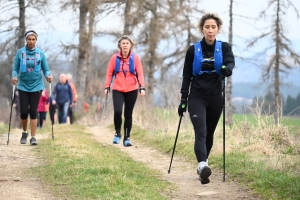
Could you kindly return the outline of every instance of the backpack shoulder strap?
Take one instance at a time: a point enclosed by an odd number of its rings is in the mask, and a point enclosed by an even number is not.
[[[199,68],[202,68],[201,61],[203,60],[203,56],[202,51],[201,41],[197,41],[199,42],[194,43],[194,52],[193,69],[193,75],[199,75],[199,72],[202,70]]]
[[[116,53],[116,61],[115,65],[114,74],[118,73],[120,70],[120,58],[118,57],[118,53]]]
[[[135,74],[134,61],[134,55],[135,57],[134,53],[132,53],[129,60],[130,70],[131,73],[134,74]]]

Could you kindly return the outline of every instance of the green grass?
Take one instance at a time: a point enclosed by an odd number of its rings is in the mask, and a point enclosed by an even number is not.
[[[8,133],[8,126],[5,124],[1,122],[0,123],[0,132],[4,134],[4,133]]]
[[[273,125],[272,121],[272,117],[261,116],[258,122],[254,116],[248,115],[234,115],[234,126],[226,128],[227,139],[226,140],[229,149],[226,153],[226,173],[230,177],[238,180],[256,193],[264,199],[289,199],[293,200],[300,199],[300,167],[300,162],[299,155],[294,147],[289,144],[286,146],[278,145],[284,138],[278,131],[283,130]],[[174,144],[178,124],[178,117],[171,128],[167,126],[170,124],[166,124],[163,130],[158,127],[147,131],[134,126],[132,130],[132,135],[135,139],[144,144],[155,148],[171,156]],[[196,159],[194,153],[194,134],[191,123],[186,120],[182,122],[176,146],[175,157],[179,156],[188,160],[196,164]],[[221,171],[223,169],[222,140],[222,119],[221,119],[215,134],[215,140],[209,162],[212,167]],[[278,154],[274,154],[271,148],[269,152],[260,152],[256,154],[246,148],[255,149],[260,140],[266,140],[266,143],[270,143]],[[299,128],[300,124],[297,123],[300,119],[288,118],[282,118],[282,124],[288,124],[289,133],[295,134],[292,130]],[[241,132],[243,126],[248,130],[245,134]],[[273,162],[277,163],[275,168],[269,162]],[[289,162],[292,158],[293,162]],[[245,120],[247,125],[245,127]]]
[[[282,117],[280,121],[282,125],[284,125],[288,127],[290,131],[290,133],[300,136],[300,118],[290,117],[284,117],[286,116]],[[233,121],[238,123],[244,120],[245,120],[251,124],[252,125],[257,125],[258,123],[258,117],[254,116],[256,115],[244,114],[234,114],[233,117]],[[260,120],[263,120],[268,122],[268,124],[274,123],[273,122],[273,116],[264,116],[264,115],[260,117]]]
[[[159,179],[160,174],[156,171],[148,169],[144,164],[134,161],[127,155],[114,147],[103,145],[91,139],[90,135],[85,132],[83,127],[75,125],[69,126],[59,125],[55,127],[55,140],[49,139],[41,140],[36,150],[46,161],[45,165],[34,168],[34,173],[43,180],[46,185],[50,185],[50,187],[58,197],[72,199],[168,199],[161,195],[172,187],[168,182]]]
[[[295,200],[300,199],[300,179],[299,174],[291,172],[286,173],[278,170],[270,169],[265,165],[265,162],[257,162],[251,161],[250,156],[246,153],[241,153],[237,151],[226,154],[226,173],[230,175],[231,178],[237,179],[249,187],[254,189],[260,196],[266,199],[276,199]],[[223,157],[219,155],[212,155],[210,159],[210,165],[214,167],[223,168]]]

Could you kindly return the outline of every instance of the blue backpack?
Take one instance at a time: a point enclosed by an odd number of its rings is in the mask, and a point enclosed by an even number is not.
[[[116,63],[114,71],[114,77],[118,72],[123,71],[124,73],[125,75],[127,71],[125,70],[120,70],[121,61],[120,57],[117,56],[118,53],[116,53]],[[130,56],[129,61],[129,69],[130,73],[134,74],[135,76],[136,74],[136,72],[134,68],[134,54],[133,52]]]
[[[214,52],[214,60],[206,60],[203,57],[201,43],[201,41],[199,41],[194,44],[194,49],[195,49],[194,53],[193,70],[193,74],[194,76],[198,76],[204,73],[212,74],[210,73],[215,72],[219,75],[220,75],[220,71],[221,67],[223,64],[222,44],[222,42],[220,41],[216,41]],[[212,62],[214,61],[214,66],[215,70],[212,70],[202,71],[202,63],[207,62]]]
[[[21,52],[20,67],[20,71],[22,72],[26,72],[27,66],[27,60],[34,60],[35,66],[34,71],[40,71],[41,69],[41,61],[40,57],[41,53],[40,55],[41,50],[38,48],[35,49],[36,53],[36,57],[34,58],[27,58],[26,55],[26,48],[24,47],[22,47]]]

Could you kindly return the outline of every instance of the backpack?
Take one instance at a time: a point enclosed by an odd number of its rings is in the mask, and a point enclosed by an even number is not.
[[[121,60],[120,57],[117,56],[118,53],[116,53],[116,63],[114,71],[114,76],[121,71],[125,72],[124,73],[125,75],[127,71],[125,70],[120,70],[121,66],[120,68],[121,64]],[[129,69],[130,73],[134,74],[135,76],[137,75],[135,70],[134,63],[134,54],[133,52],[130,56],[129,61]]]
[[[26,72],[27,68],[27,62],[25,61],[30,60],[34,60],[35,66],[34,71],[38,71],[37,72],[41,70],[41,63],[40,54],[41,50],[38,48],[35,49],[36,55],[36,57],[34,58],[27,58],[26,55],[26,48],[24,47],[23,46],[21,50],[20,67],[20,71],[22,72]]]
[[[198,76],[204,73],[212,74],[210,73],[215,72],[219,75],[220,75],[220,69],[223,64],[222,44],[222,42],[220,41],[216,41],[214,52],[214,59],[212,60],[206,60],[203,58],[201,42],[203,41],[199,41],[194,44],[194,49],[195,49],[194,53],[193,70],[193,74],[194,76]],[[215,70],[203,71],[202,70],[202,63],[207,62],[213,62],[214,60],[214,66]]]

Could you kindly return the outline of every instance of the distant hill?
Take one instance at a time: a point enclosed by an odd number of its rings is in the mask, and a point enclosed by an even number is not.
[[[257,83],[245,82],[241,82],[239,83],[234,83],[233,86],[232,93],[233,97],[240,97],[246,99],[252,99],[256,96],[261,96],[261,97],[265,96],[270,86],[269,87],[268,83]],[[297,96],[298,93],[300,93],[300,86],[290,85],[282,85],[280,89],[281,89],[281,93],[285,98],[289,95],[293,97]],[[272,88],[270,88],[270,89],[274,89]]]

